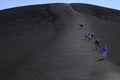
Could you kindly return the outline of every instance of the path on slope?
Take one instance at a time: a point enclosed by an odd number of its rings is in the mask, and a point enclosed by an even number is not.
[[[109,66],[112,66],[112,64],[105,60],[105,61],[98,62],[97,60],[101,58],[99,51],[93,51],[94,47],[93,44],[93,40],[89,41],[85,40],[82,40],[85,32],[91,32],[89,28],[89,24],[88,24],[87,20],[83,14],[82,16],[81,14],[80,19],[77,19],[70,23],[66,23],[67,28],[64,34],[64,35],[59,36],[53,43],[50,47],[45,50],[41,52],[39,50],[39,48],[35,50],[37,51],[34,52],[38,53],[40,52],[41,53],[36,56],[32,58],[34,58],[31,64],[26,65],[22,68],[21,69],[17,75],[16,73],[16,78],[13,79],[17,80],[113,80],[114,77],[113,74],[109,77],[108,73],[113,71],[112,70]],[[84,29],[80,30],[78,25],[80,24],[78,23],[82,23],[85,25]],[[118,80],[119,75],[116,79],[114,80]]]

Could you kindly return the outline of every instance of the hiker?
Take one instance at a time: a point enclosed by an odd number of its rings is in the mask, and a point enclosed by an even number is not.
[[[106,59],[107,53],[107,47],[105,45],[102,49],[102,55],[103,59]]]
[[[86,31],[85,36],[84,40],[85,39],[89,38],[88,37],[88,33]]]
[[[81,24],[79,25],[81,29],[83,28],[83,24]]]
[[[99,40],[97,38],[95,41],[96,51],[99,47]]]
[[[77,16],[79,19],[79,14]]]
[[[95,34],[94,33],[93,31],[91,34],[91,38],[93,38]]]
[[[90,39],[92,38],[90,32],[88,35],[88,40],[92,40]]]

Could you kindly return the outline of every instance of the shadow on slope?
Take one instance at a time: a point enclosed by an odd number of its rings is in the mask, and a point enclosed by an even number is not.
[[[11,75],[15,74],[15,71],[23,66],[24,64],[29,63],[31,58],[35,55],[37,55],[35,52],[36,49],[39,49],[40,51],[49,46],[55,38],[61,27],[55,26],[58,25],[59,23],[57,24],[58,19],[59,21],[59,16],[52,11],[50,9],[49,5],[39,5],[37,6],[23,7],[10,9],[6,10],[0,11],[0,65],[1,63],[0,70],[0,79],[6,79],[11,77]]]
[[[56,41],[57,37],[59,37],[63,35],[65,31],[67,26],[66,27],[67,22],[71,22],[68,20],[72,20],[74,16],[72,9],[68,5],[62,4],[48,4],[44,5],[38,5],[22,7],[14,8],[1,11],[0,12],[0,65],[1,63],[0,70],[0,79],[4,80],[5,79],[11,79],[11,77],[15,75],[16,72],[20,69],[26,64],[30,64],[32,63],[32,59],[37,58],[35,57],[39,54],[42,56],[47,54],[41,54],[42,51],[45,50],[51,46],[55,39]]]
[[[21,20],[27,21],[33,19],[31,18],[36,18],[40,20],[41,22],[42,20],[43,19],[51,17],[53,19],[54,19],[58,18],[57,14],[56,14],[50,9],[50,5],[48,4],[44,5],[38,5],[28,6],[13,8],[0,11],[0,25],[9,23],[13,21],[19,20],[23,19]]]

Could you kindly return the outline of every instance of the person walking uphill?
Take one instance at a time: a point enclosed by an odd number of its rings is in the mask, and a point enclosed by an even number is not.
[[[107,47],[105,45],[102,49],[102,55],[103,59],[106,59],[107,55]]]
[[[99,47],[99,40],[97,38],[95,41],[96,51]]]
[[[81,30],[82,28],[83,30],[83,24],[79,24]]]
[[[91,38],[94,38],[95,33],[93,31],[91,34]]]

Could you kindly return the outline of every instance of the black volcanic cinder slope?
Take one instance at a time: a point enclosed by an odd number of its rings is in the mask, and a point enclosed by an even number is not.
[[[0,72],[0,79],[2,79],[3,80],[11,77],[11,75],[15,74],[15,71],[20,68],[26,63],[28,63],[31,58],[33,55],[36,48],[40,48],[40,50],[41,50],[49,46],[55,38],[60,29],[60,27],[55,26],[60,24],[56,22],[60,19],[59,18],[55,13],[51,11],[49,5],[39,5],[37,6],[23,7],[11,9],[0,11],[0,65],[1,63]],[[21,67],[19,67],[20,65]]]
[[[103,7],[95,6],[87,4],[71,4],[71,5],[73,8],[74,9],[78,12],[82,14],[83,14],[88,17],[88,23],[90,24],[88,24],[92,31],[94,31],[96,34],[96,38],[99,38],[100,40],[100,44],[102,49],[103,45],[107,45],[108,47],[108,54],[109,52],[108,56],[109,60],[110,60],[117,64],[118,65],[120,65],[120,58],[119,58],[120,56],[119,51],[120,53],[119,49],[120,47],[119,43],[120,39],[119,31],[120,33],[120,11],[118,10],[111,9]]]
[[[70,4],[74,10],[75,9],[77,12],[82,13],[88,15],[92,15],[97,17],[98,18],[105,20],[116,21],[114,22],[119,21],[120,21],[120,11],[118,10],[107,8],[93,5],[85,4],[81,4],[77,3],[79,4]]]
[[[46,5],[36,5],[27,7],[27,6],[25,7],[21,7],[8,9],[0,11],[0,25],[9,23],[13,21],[16,21],[18,19],[22,19],[26,20],[26,21],[31,19],[34,18],[40,18],[38,19],[52,17],[53,18],[57,18],[57,15],[53,12],[50,10],[49,5],[49,4]]]
[[[113,21],[119,21],[119,19],[111,16],[111,14],[114,16],[117,16],[113,14],[117,14],[120,12],[113,11],[98,7],[93,6],[89,7],[89,5],[67,4],[63,4],[59,3],[61,4],[52,4],[38,5],[22,7],[14,8],[1,11],[0,12],[0,65],[1,63],[0,70],[0,79],[3,80],[60,80],[74,80],[72,79],[79,80],[84,80],[82,79],[90,80],[88,79],[102,80],[106,77],[106,73],[109,68],[106,69],[104,63],[105,62],[101,63],[96,62],[96,58],[98,55],[93,56],[94,51],[90,51],[93,47],[90,42],[85,42],[87,41],[82,40],[82,37],[85,32],[90,30],[95,32],[97,37],[100,38],[101,46],[107,41],[107,45],[110,50],[109,57],[109,59],[119,64],[118,59],[120,55],[119,54],[119,44],[117,48],[116,47],[116,46],[119,41],[120,40],[116,37],[119,37],[119,24],[116,25],[116,22]],[[79,25],[80,22],[85,23],[85,29],[81,30],[78,29]],[[100,13],[95,9],[99,8],[101,11],[106,13],[106,15]],[[109,15],[106,12],[107,11],[114,12]],[[115,35],[110,36],[111,32],[115,33],[113,34]],[[108,44],[112,42],[112,47]],[[101,33],[104,34],[101,38]],[[108,15],[111,18],[109,19],[108,20]],[[115,29],[113,27],[114,25]]]
[[[41,52],[50,46],[51,46],[55,39],[64,33],[66,27],[64,25],[67,23],[62,20],[63,17],[61,16],[65,16],[66,18],[65,17],[66,21],[68,19],[67,16],[65,15],[70,15],[69,19],[72,19],[72,16],[73,14],[67,5],[61,4],[53,4],[51,5],[48,4],[44,5],[38,5],[23,7],[14,8],[1,11],[0,12],[0,65],[1,63],[0,70],[0,79],[4,80],[9,79],[11,79],[13,75],[15,75],[19,69],[21,69],[25,65],[33,62],[31,61],[32,57],[35,57]],[[39,53],[36,53],[37,50],[39,50]],[[41,54],[42,57],[45,54]],[[62,30],[62,34],[61,32]]]

